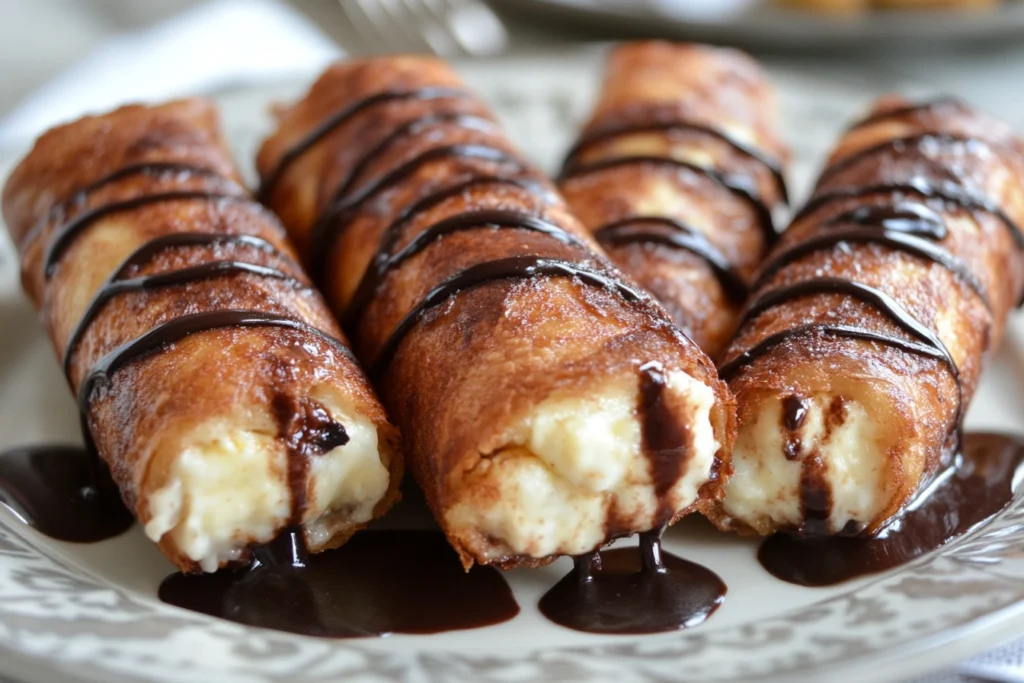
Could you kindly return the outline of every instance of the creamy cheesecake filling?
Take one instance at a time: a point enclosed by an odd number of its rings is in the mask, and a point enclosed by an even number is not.
[[[164,484],[147,498],[148,514],[144,531],[156,543],[169,534],[178,549],[205,571],[213,571],[226,562],[235,561],[250,544],[270,540],[288,521],[292,514],[292,494],[288,481],[288,448],[277,435],[254,430],[240,431],[236,424],[209,422],[189,435],[187,445],[173,461]],[[334,401],[319,399],[334,420],[344,426],[349,441],[324,453],[309,456],[303,524],[310,548],[320,548],[338,526],[366,523],[372,516],[373,510],[389,488],[389,472],[379,453],[376,428],[363,417],[354,418]]]
[[[781,399],[773,397],[760,404],[755,420],[740,427],[732,457],[734,473],[725,486],[724,510],[731,516],[763,534],[778,528],[796,528],[805,521],[801,484],[806,458],[818,458],[823,465],[822,480],[830,496],[831,509],[828,518],[828,532],[838,533],[852,520],[859,526],[870,524],[889,504],[892,494],[885,480],[887,462],[886,447],[880,440],[879,425],[859,403],[826,393],[802,399],[806,412],[799,429],[786,429]]]
[[[639,390],[635,378],[606,386],[600,394],[555,394],[535,406],[508,432],[508,445],[481,460],[472,470],[458,474],[460,480],[449,484],[462,495],[444,514],[450,533],[461,539],[472,539],[475,553],[492,561],[513,554],[541,558],[558,554],[578,555],[598,548],[607,538],[610,524],[636,531],[648,530],[655,525],[660,504],[651,475],[651,464],[643,450],[641,418],[638,414]],[[683,406],[678,419],[690,427],[690,442],[685,465],[662,502],[676,512],[694,503],[700,487],[709,479],[718,446],[710,418],[715,396],[711,388],[681,372],[668,373],[666,391]]]

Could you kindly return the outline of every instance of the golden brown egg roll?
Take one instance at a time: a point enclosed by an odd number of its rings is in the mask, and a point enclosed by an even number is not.
[[[842,137],[812,195],[761,268],[757,290],[719,370],[737,396],[739,432],[732,460],[735,470],[716,520],[726,527],[748,527],[762,534],[781,529],[811,534],[876,532],[896,516],[956,454],[962,418],[973,396],[984,361],[1000,344],[1009,311],[1021,298],[1024,276],[1020,227],[1024,214],[1024,146],[1007,126],[947,98],[914,105],[889,96]]]
[[[262,198],[280,214],[336,314],[340,317],[408,444],[408,463],[434,514],[465,563],[537,566],[559,555],[586,553],[618,537],[659,527],[711,502],[728,470],[733,408],[708,358],[676,329],[662,309],[613,268],[549,183],[506,140],[489,111],[442,61],[424,57],[400,56],[341,63],[325,71],[304,98],[281,113],[277,131],[265,142],[258,156]]]
[[[279,222],[246,192],[230,159],[212,103],[188,99],[155,107],[127,106],[105,115],[88,117],[46,132],[12,173],[3,191],[3,214],[11,235],[20,249],[23,286],[37,308],[79,401],[85,436],[109,468],[125,502],[166,556],[183,571],[212,571],[230,561],[247,559],[251,545],[271,540],[285,527],[300,526],[312,551],[336,546],[394,502],[401,471],[397,434],[324,303],[303,272]]]
[[[731,338],[752,277],[775,237],[771,211],[787,197],[782,167],[787,153],[778,137],[774,93],[756,61],[739,51],[699,45],[649,41],[619,45],[609,55],[603,87],[593,114],[565,161],[559,186],[575,214],[601,244],[615,264],[654,295],[666,307],[675,321],[713,358]]]

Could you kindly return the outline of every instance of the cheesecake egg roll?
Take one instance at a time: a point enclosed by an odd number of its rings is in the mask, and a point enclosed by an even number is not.
[[[603,87],[594,111],[565,162],[559,186],[574,213],[605,249],[615,264],[659,299],[677,323],[713,358],[720,352],[731,337],[752,276],[775,238],[772,210],[787,199],[782,164],[788,155],[777,134],[775,95],[756,61],[736,50],[697,45],[650,41],[619,45],[609,55]]]
[[[1020,300],[1024,283],[1021,226],[1024,216],[1024,146],[1008,127],[951,99],[914,104],[889,96],[841,138],[807,205],[798,214],[762,267],[756,291],[719,369],[737,397],[739,430],[733,457],[735,471],[715,520],[725,527],[745,527],[764,534],[780,529],[808,534],[871,533],[881,530],[955,457],[962,419],[975,392],[984,361],[1000,344],[1010,309]]]
[[[712,502],[728,469],[733,407],[708,358],[675,328],[661,307],[614,269],[550,184],[507,141],[488,110],[443,62],[426,57],[397,56],[341,63],[325,71],[303,99],[280,113],[278,128],[258,153],[262,199],[278,212],[342,323],[409,446],[407,460],[435,515],[465,565],[537,566],[561,554],[580,555],[622,536],[660,527]]]
[[[3,217],[20,252],[23,287],[38,310],[78,399],[87,443],[109,470],[125,502],[166,556],[183,571],[212,571],[228,562],[247,559],[251,545],[270,541],[286,527],[300,526],[312,551],[336,546],[394,502],[401,470],[397,434],[324,303],[297,262],[279,222],[246,192],[230,159],[212,103],[188,99],[154,107],[127,106],[104,115],[88,117],[47,131],[12,173],[3,192]]]

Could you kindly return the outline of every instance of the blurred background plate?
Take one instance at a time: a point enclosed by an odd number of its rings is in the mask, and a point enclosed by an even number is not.
[[[1001,39],[1024,35],[1024,3],[1011,1],[989,10],[879,10],[847,15],[801,10],[753,0],[501,0],[495,4],[507,11],[522,14],[530,13],[550,19],[585,23],[593,28],[677,36],[689,39],[729,43],[756,48],[815,49],[845,49],[858,46],[871,47],[898,42],[942,45],[955,41]]]

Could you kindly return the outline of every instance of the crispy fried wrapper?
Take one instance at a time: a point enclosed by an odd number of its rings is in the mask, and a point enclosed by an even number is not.
[[[183,571],[211,571],[231,561],[247,559],[251,545],[271,541],[283,528],[300,525],[312,551],[335,547],[394,502],[401,473],[398,434],[347,347],[336,322],[302,270],[279,222],[246,193],[229,156],[212,103],[187,99],[155,107],[130,106],[60,126],[43,135],[7,181],[3,198],[4,219],[20,252],[24,288],[37,309],[60,359],[66,356],[69,385],[77,392],[103,360],[118,356],[121,345],[195,320],[194,329],[147,353],[119,355],[127,361],[85,393],[85,424],[97,453],[108,466],[125,502],[166,556]],[[227,324],[232,317],[256,320],[247,326]]]
[[[676,330],[662,309],[613,268],[552,187],[506,140],[488,110],[443,62],[432,58],[400,56],[342,63],[327,69],[304,98],[282,113],[277,131],[264,143],[258,158],[265,200],[281,215],[337,315],[341,318],[408,444],[408,463],[444,531],[466,565],[537,566],[561,555],[586,553],[618,537],[667,524],[713,501],[727,472],[733,425],[731,403],[707,356]]]
[[[739,432],[733,460],[735,472],[722,505],[712,517],[723,527],[822,534],[876,532],[897,515],[955,454],[962,418],[974,394],[984,362],[1001,341],[1009,311],[1020,299],[1024,277],[1019,226],[1024,219],[1024,158],[1020,141],[1006,126],[947,98],[915,105],[889,95],[878,102],[870,116],[852,127],[840,140],[812,196],[763,265],[756,294],[720,368],[737,397]]]

